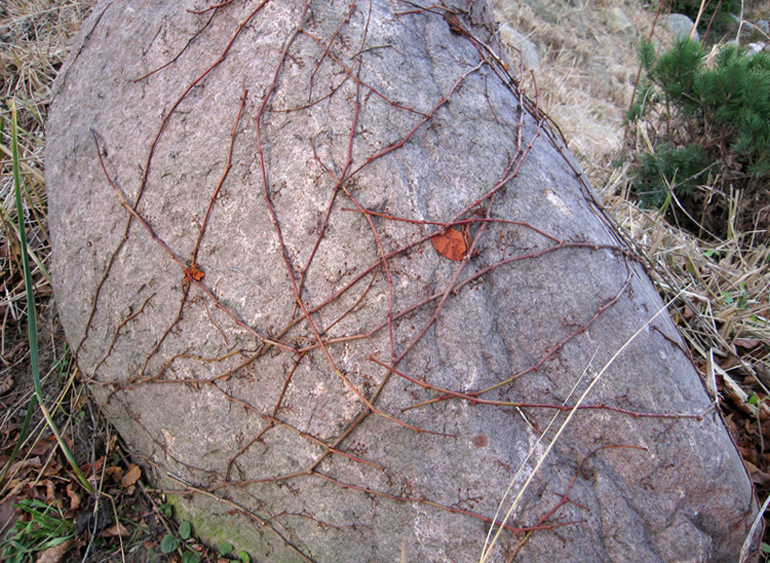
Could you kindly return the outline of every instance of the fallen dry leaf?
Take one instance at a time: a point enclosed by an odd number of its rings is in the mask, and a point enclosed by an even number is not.
[[[42,475],[49,477],[60,477],[63,469],[62,465],[54,459],[49,459],[48,463],[44,466],[42,471]]]
[[[25,460],[21,460],[14,463],[10,468],[8,474],[12,475],[23,472],[21,471],[28,468],[39,469],[41,466],[41,462],[40,458],[36,456]]]
[[[761,382],[767,386],[770,386],[770,369],[766,366],[758,363],[755,367],[757,377]]]
[[[46,457],[58,446],[55,436],[49,436],[49,437],[38,440],[31,449],[30,452],[31,455]]]
[[[719,365],[723,370],[727,371],[735,367],[740,365],[740,362],[737,356],[731,354],[724,362],[719,364]]]
[[[57,497],[56,492],[55,484],[49,479],[45,479],[40,483],[45,486],[46,490],[46,500],[49,504],[55,501]]]
[[[125,474],[121,479],[121,484],[125,489],[137,482],[141,476],[141,469],[135,464],[129,464],[128,469]]]
[[[83,394],[79,395],[71,405],[72,412],[78,411],[87,405],[88,401],[87,395]]]
[[[60,563],[60,562],[73,543],[74,539],[69,539],[38,554],[36,559],[36,563]]]
[[[14,386],[14,381],[10,374],[6,374],[2,380],[0,380],[0,395],[3,395],[9,392]]]
[[[93,463],[87,463],[81,466],[81,470],[86,477],[92,477],[94,473],[100,473],[104,464],[104,457],[102,456]]]
[[[746,463],[750,463],[756,466],[758,463],[758,457],[755,448],[751,445],[739,445],[738,449],[741,456]]]
[[[17,479],[13,479],[5,486],[8,491],[5,497],[3,497],[0,503],[4,503],[10,498],[18,496],[28,483],[26,480]]]
[[[128,536],[131,534],[128,530],[122,523],[118,522],[118,523],[106,529],[99,533],[99,537],[106,538],[110,537],[123,536]]]
[[[105,468],[104,472],[105,476],[106,476],[117,482],[121,480],[125,471],[121,467],[115,466],[110,466]]]
[[[76,489],[76,487],[73,483],[69,483],[66,487],[66,493],[70,500],[70,510],[77,510],[80,506],[81,502],[81,498]]]
[[[13,505],[19,500],[14,496],[9,496],[0,503],[0,530],[8,530],[13,527],[14,524],[17,519],[16,511]]]
[[[457,261],[463,260],[468,250],[466,239],[460,231],[451,226],[445,233],[433,236],[431,241],[435,249],[444,257],[450,260]]]
[[[765,485],[770,481],[770,474],[767,473],[761,470],[751,462],[744,460],[744,464],[749,472],[751,479],[753,483],[760,486]]]

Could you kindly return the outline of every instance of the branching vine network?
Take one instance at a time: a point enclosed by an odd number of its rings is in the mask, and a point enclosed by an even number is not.
[[[131,202],[110,174],[109,158],[98,131],[92,131],[95,151],[107,183],[128,214],[123,236],[107,261],[103,277],[96,288],[86,330],[77,350],[89,339],[97,310],[105,305],[104,288],[136,224],[162,249],[182,280],[176,317],[164,328],[140,370],[120,380],[92,379],[92,383],[110,389],[110,400],[121,400],[122,395],[143,385],[209,386],[232,404],[263,420],[263,428],[234,451],[213,485],[202,486],[177,475],[184,492],[208,495],[253,519],[259,527],[273,532],[305,561],[313,561],[312,555],[292,533],[286,517],[309,518],[324,526],[335,527],[308,514],[270,513],[268,508],[259,513],[232,498],[234,489],[249,495],[249,484],[266,483],[287,486],[300,477],[318,479],[346,490],[401,503],[415,503],[505,527],[523,542],[533,532],[574,524],[558,516],[562,505],[575,502],[568,496],[581,467],[553,505],[528,525],[493,522],[490,517],[465,507],[460,500],[455,506],[432,500],[431,493],[406,486],[403,494],[339,480],[322,469],[322,462],[337,457],[387,475],[390,468],[366,458],[366,447],[355,440],[357,430],[369,417],[378,417],[414,432],[452,439],[452,434],[415,426],[405,418],[412,410],[447,401],[506,408],[569,411],[570,405],[493,399],[490,392],[511,386],[518,379],[537,372],[569,343],[588,330],[628,292],[634,258],[610,221],[604,217],[581,171],[564,152],[565,144],[557,128],[508,71],[508,65],[475,36],[467,15],[440,2],[426,7],[405,1],[397,19],[420,15],[444,19],[451,33],[467,40],[478,52],[476,64],[458,72],[452,84],[426,112],[390,97],[362,79],[362,58],[375,47],[367,43],[372,6],[364,7],[364,28],[354,56],[347,61],[337,50],[350,39],[343,35],[359,6],[353,1],[329,38],[315,36],[311,27],[312,0],[304,1],[293,28],[286,35],[270,82],[258,96],[243,88],[238,106],[221,114],[231,123],[229,140],[224,146],[224,166],[205,203],[192,251],[184,256],[167,243],[141,208],[161,139],[182,104],[194,90],[212,80],[234,46],[272,0],[262,0],[240,22],[219,54],[169,105],[148,148],[136,195]],[[400,367],[461,291],[499,269],[562,252],[594,252],[602,250],[613,254],[626,265],[626,280],[565,337],[556,342],[532,364],[490,387],[461,390],[435,385]],[[473,76],[483,71],[503,83],[519,101],[520,113],[511,160],[496,182],[452,217],[433,221],[399,216],[368,208],[361,202],[354,187],[356,179],[377,162],[407,146],[417,133],[425,130]],[[254,326],[223,300],[206,280],[207,266],[200,253],[212,216],[233,168],[234,153],[241,136],[254,135],[265,213],[269,215],[294,302],[294,312],[275,331]],[[313,111],[320,103],[334,97],[354,83],[345,161],[336,167],[326,162],[313,142],[307,152],[332,183],[322,221],[304,263],[298,265],[286,245],[284,220],[275,204],[264,130],[273,114]],[[558,149],[580,183],[585,198],[618,241],[613,244],[561,239],[528,222],[500,217],[495,213],[498,200],[517,176],[535,143],[543,137]],[[285,398],[296,370],[312,356],[321,357],[356,404],[357,414],[332,441],[291,423],[282,415],[288,409]],[[332,223],[333,209],[352,217],[364,217],[377,251],[370,264],[325,298],[308,300],[306,285],[320,247]],[[438,290],[406,305],[396,298],[391,262],[423,248],[452,228],[468,228],[471,242],[448,280]],[[318,450],[316,457],[301,470],[255,478],[246,476],[238,463],[241,457],[279,427]],[[413,126],[403,136],[362,158],[354,154],[363,99],[371,95],[413,119]],[[272,409],[264,410],[226,387],[226,383],[271,354],[287,355],[292,360]],[[213,331],[219,334],[227,352],[219,357],[202,357],[193,349],[162,357],[159,369],[153,367],[164,353],[164,344],[178,329],[187,310],[196,305],[204,306]],[[274,107],[275,95],[297,39],[304,38],[317,47],[306,104],[288,108]],[[388,351],[372,351],[367,362],[384,370],[383,377],[365,386],[357,385],[340,365],[337,349],[347,343],[362,341],[387,333]],[[346,334],[332,334],[332,329],[359,310],[383,283],[388,306],[386,316],[375,326]],[[505,246],[497,258],[479,257],[478,247],[492,229],[526,232],[541,241],[540,246],[522,251]],[[136,80],[141,83],[171,68],[220,15],[241,0],[229,0],[192,13],[201,18],[199,31],[165,64]],[[380,396],[394,377],[431,395],[396,413],[381,407]],[[119,320],[113,328],[112,340],[92,371],[97,372],[109,361],[120,336],[152,308],[154,293]],[[619,416],[665,418],[699,418],[701,414],[639,412],[599,402],[580,406],[581,411],[602,410]],[[423,234],[395,246],[381,236],[381,224],[406,223],[421,228]],[[227,366],[211,377],[173,377],[170,368],[180,362]],[[257,342],[251,349],[236,347],[231,327],[215,320],[215,310]],[[331,65],[343,77],[324,94],[315,82],[324,65]],[[401,334],[401,325],[421,311],[427,319],[409,335]],[[345,298],[349,303],[334,319],[321,322],[320,315]],[[179,465],[196,467],[171,455],[160,437],[146,431],[155,444]],[[532,134],[527,138],[525,120],[533,120]],[[498,119],[492,101],[488,99],[490,111]],[[141,419],[130,413],[141,428]]]

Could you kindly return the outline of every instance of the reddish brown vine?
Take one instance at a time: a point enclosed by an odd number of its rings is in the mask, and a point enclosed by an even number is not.
[[[139,385],[169,385],[214,389],[231,406],[254,414],[265,426],[243,439],[213,483],[205,486],[172,476],[186,486],[179,493],[204,494],[232,507],[275,535],[305,561],[313,561],[310,551],[290,537],[287,517],[309,518],[320,525],[336,527],[307,514],[258,513],[230,499],[234,491],[251,494],[247,486],[266,483],[289,487],[301,477],[325,482],[345,490],[398,503],[417,504],[504,528],[520,539],[511,559],[531,534],[579,523],[560,520],[559,509],[568,504],[583,507],[568,496],[582,469],[582,462],[556,503],[528,527],[499,522],[487,515],[434,500],[430,490],[405,495],[337,479],[321,466],[332,459],[390,477],[390,468],[350,449],[365,420],[379,418],[415,433],[457,440],[456,434],[418,427],[404,418],[414,410],[451,401],[464,404],[568,412],[574,405],[489,398],[493,391],[512,389],[516,380],[535,373],[587,331],[628,293],[633,273],[630,253],[613,223],[605,217],[581,173],[564,151],[563,138],[539,107],[538,100],[529,100],[498,56],[475,35],[464,14],[447,8],[443,3],[400,11],[395,16],[443,18],[453,34],[472,44],[479,59],[455,75],[451,86],[425,112],[393,99],[362,79],[362,56],[371,49],[365,42],[372,10],[370,5],[360,46],[348,64],[335,52],[358,7],[353,1],[329,38],[316,37],[309,28],[312,0],[305,0],[294,27],[285,36],[270,81],[257,99],[244,87],[232,121],[223,167],[207,201],[192,252],[185,259],[160,237],[140,203],[151,179],[152,166],[159,143],[182,103],[196,86],[204,85],[227,59],[232,48],[271,0],[263,0],[236,26],[220,54],[177,96],[163,117],[149,148],[134,202],[130,202],[110,175],[98,133],[93,132],[96,154],[107,184],[128,214],[124,235],[107,260],[78,350],[89,337],[96,311],[103,302],[103,289],[135,222],[159,246],[182,277],[179,305],[174,319],[166,324],[139,371],[110,381],[92,380],[110,390],[108,400],[119,400]],[[573,329],[545,350],[529,366],[486,388],[459,390],[435,385],[399,366],[423,341],[461,291],[497,271],[520,263],[537,261],[557,252],[594,253],[610,253],[626,267],[626,277]],[[516,140],[501,176],[452,217],[424,220],[366,208],[356,191],[356,181],[374,165],[406,147],[437,121],[439,115],[455,102],[470,79],[484,75],[482,80],[499,79],[519,103],[520,116],[510,136]],[[201,247],[226,184],[239,182],[231,177],[234,153],[241,138],[251,135],[255,141],[261,194],[291,291],[293,310],[278,329],[259,330],[215,293]],[[337,169],[324,160],[311,139],[307,150],[330,183],[324,210],[308,256],[296,266],[287,247],[284,219],[277,210],[267,153],[266,130],[272,113],[302,112],[338,95],[344,85],[354,86],[344,161]],[[615,243],[563,239],[534,224],[495,215],[498,203],[517,176],[540,136],[555,146],[580,183],[584,196],[614,236]],[[332,438],[301,428],[285,419],[289,393],[298,369],[311,361],[320,357],[352,396],[356,415]],[[307,286],[320,248],[331,228],[333,212],[344,198],[343,213],[363,218],[376,251],[370,262],[327,297],[310,296]],[[455,227],[464,234],[463,249],[450,276],[428,294],[405,305],[395,297],[393,262],[431,248],[430,240]],[[278,431],[286,431],[317,453],[312,461],[298,471],[253,477],[242,467],[244,455]],[[370,95],[409,116],[411,126],[397,139],[363,157],[354,153],[364,101]],[[207,357],[195,350],[185,350],[162,357],[159,368],[150,360],[161,356],[168,339],[181,325],[185,312],[202,301],[208,321],[227,351]],[[247,369],[272,353],[291,358],[274,404],[266,410],[224,385],[234,379],[251,377]],[[305,38],[320,50],[313,64],[306,105],[280,109],[272,107],[295,42]],[[359,385],[341,368],[338,347],[371,338],[381,332],[387,335],[388,350],[371,352],[369,360],[381,375]],[[376,288],[387,296],[387,312],[379,324],[336,336],[333,332],[371,299]],[[478,258],[493,229],[526,235],[536,242],[521,252],[503,248],[499,256]],[[392,379],[431,398],[418,400],[398,413],[386,412],[380,397]],[[599,402],[577,407],[586,413],[598,410],[634,418],[701,419],[706,413],[645,412]],[[95,366],[94,373],[107,364],[122,333],[151,308],[151,296],[113,327],[111,344]],[[327,93],[314,98],[315,79],[326,64],[345,74]],[[390,243],[384,239],[382,225],[408,224],[416,228],[414,238]],[[172,367],[188,363],[194,366],[215,366],[222,371],[208,377],[174,376]],[[191,13],[212,18],[234,6],[231,0]],[[231,326],[215,319],[215,314],[248,333],[254,344],[249,349],[240,344]],[[161,439],[145,430],[157,448],[183,466],[193,466],[170,455]],[[147,79],[175,65],[179,56],[141,78]],[[401,331],[402,323],[420,316],[412,333]],[[324,316],[345,298],[351,301],[331,318]],[[485,96],[495,122],[501,123],[491,99]],[[256,110],[248,121],[244,117],[252,104]],[[143,429],[140,417],[130,414]]]

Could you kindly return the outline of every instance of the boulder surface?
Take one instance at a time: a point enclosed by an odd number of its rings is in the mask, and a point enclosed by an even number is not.
[[[207,542],[230,541],[260,562],[481,561],[488,532],[503,529],[485,560],[543,562],[734,562],[757,510],[748,476],[671,319],[643,269],[603,211],[556,128],[507,72],[486,2],[318,1],[104,0],[97,5],[58,80],[49,117],[46,166],[56,296],[65,332],[94,396],[154,482]]]

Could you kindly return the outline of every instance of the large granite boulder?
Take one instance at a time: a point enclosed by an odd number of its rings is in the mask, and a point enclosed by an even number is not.
[[[491,522],[495,532],[516,495],[523,491],[486,561],[547,562],[734,562],[757,510],[746,472],[670,318],[642,268],[599,205],[555,127],[519,90],[500,55],[486,2],[440,3],[265,0],[250,2],[108,0],[98,3],[58,81],[48,123],[47,181],[56,296],[66,334],[95,397],[150,476],[204,540],[229,541],[262,562],[479,561]]]

